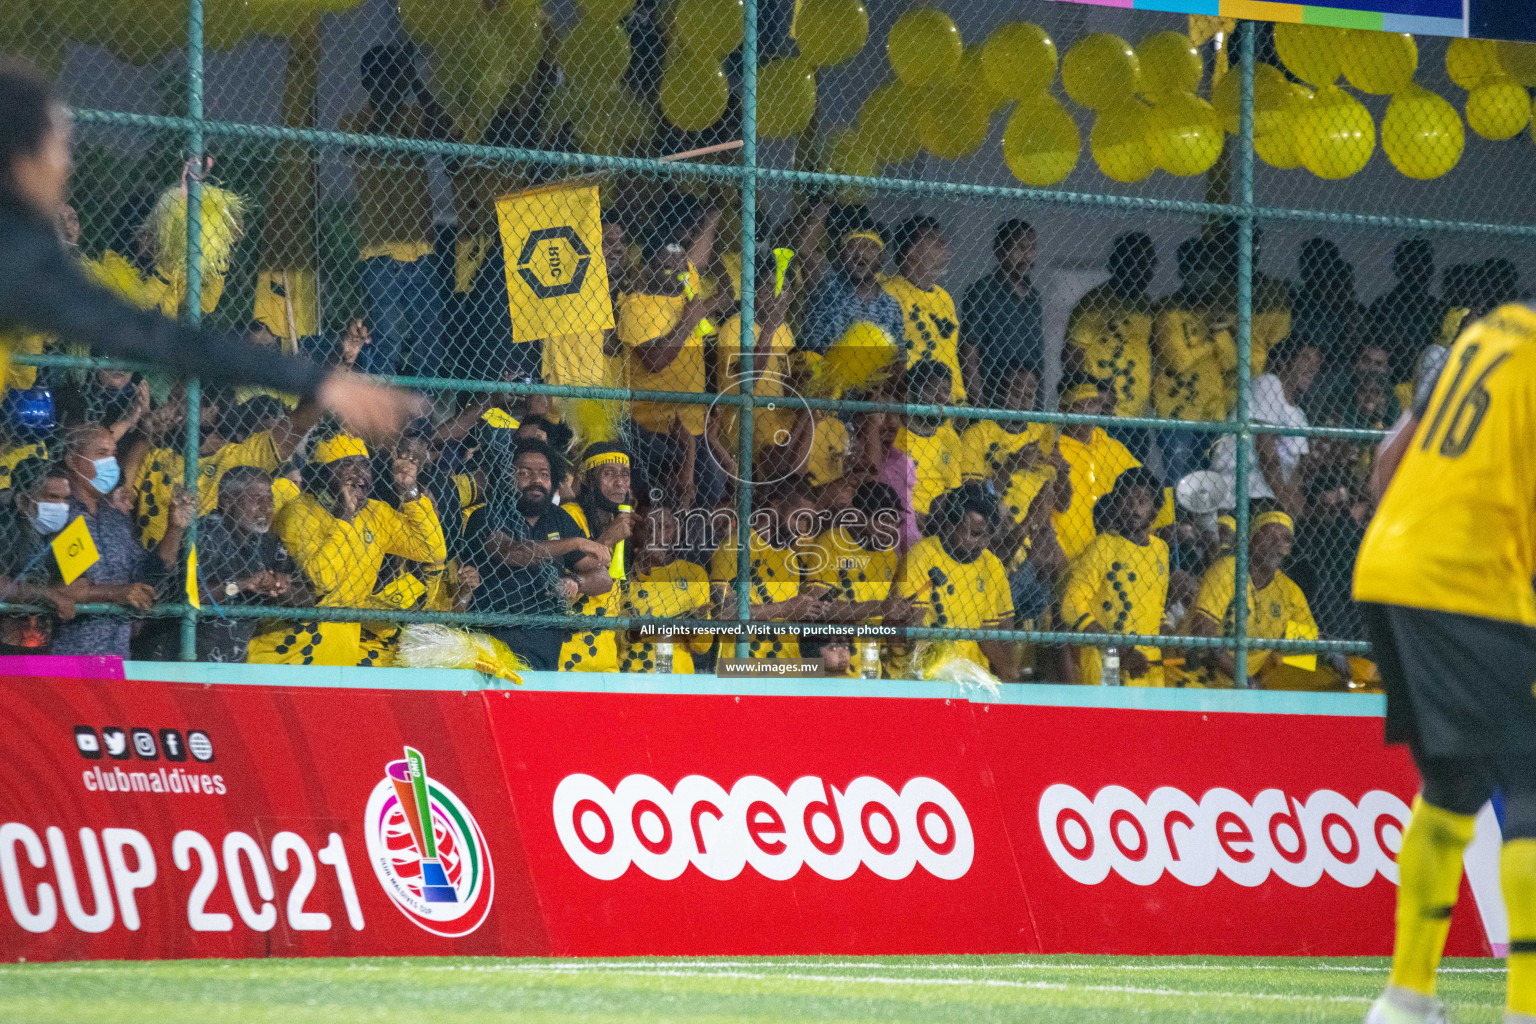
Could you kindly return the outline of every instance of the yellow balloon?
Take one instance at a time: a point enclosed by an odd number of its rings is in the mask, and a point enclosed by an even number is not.
[[[1341,72],[1339,48],[1343,37],[1341,30],[1321,26],[1284,22],[1275,25],[1274,37],[1277,53],[1285,67],[1298,78],[1314,86],[1329,85],[1336,81]]]
[[[1043,92],[1034,98],[1022,100],[1005,127],[1002,144],[1004,158],[1010,170],[1020,182],[1033,187],[1046,187],[1059,183],[1074,169],[1080,156],[1081,142],[1078,126],[1062,104],[1050,95]]]
[[[898,78],[909,85],[920,87],[937,84],[953,79],[957,76],[963,54],[963,46],[960,34],[952,19],[945,13],[933,8],[925,7],[908,11],[899,17],[888,34],[887,47],[889,61]]]
[[[1275,110],[1286,106],[1292,101],[1291,83],[1280,69],[1270,63],[1256,63],[1254,70],[1254,114],[1256,127],[1265,112]],[[1217,112],[1226,131],[1236,134],[1240,129],[1241,74],[1236,69],[1223,76],[1212,91],[1211,103]]]
[[[1452,38],[1448,45],[1445,61],[1448,75],[1454,83],[1469,92],[1489,79],[1507,76],[1499,61],[1498,43],[1492,40],[1461,38]]]
[[[1136,53],[1124,39],[1107,33],[1095,33],[1082,38],[1070,47],[1062,62],[1062,81],[1068,96],[1079,105],[1098,110],[1120,103],[1139,91],[1140,71]]]
[[[485,129],[512,89],[527,80],[538,63],[537,34],[505,30],[506,23],[499,13],[492,26],[465,37],[458,44],[434,46],[429,67],[438,86],[438,96],[463,138],[471,142],[479,141]]]
[[[1536,44],[1501,41],[1497,43],[1497,55],[1499,64],[1507,74],[1520,84],[1527,87],[1536,86]]]
[[[1155,103],[1148,118],[1148,130],[1153,142],[1155,163],[1164,170],[1179,176],[1194,176],[1206,173],[1215,164],[1225,144],[1225,136],[1217,113],[1211,104],[1188,92],[1162,93]]]
[[[675,126],[686,131],[700,131],[716,123],[724,113],[729,99],[729,86],[719,61],[679,54],[668,61],[661,80],[658,96],[663,115]]]
[[[1407,177],[1423,180],[1441,177],[1457,165],[1464,151],[1465,135],[1460,115],[1448,101],[1431,91],[1415,86],[1395,94],[1382,123],[1382,148],[1395,167]]]
[[[1314,100],[1313,93],[1304,86],[1289,82],[1290,100],[1255,118],[1255,154],[1266,163],[1279,169],[1293,169],[1301,165],[1297,134],[1297,128],[1301,114]]]
[[[572,122],[577,141],[585,152],[607,155],[622,155],[630,143],[643,141],[651,136],[654,127],[645,108],[627,88],[613,83],[606,91],[591,96]]]
[[[1339,49],[1341,68],[1349,83],[1364,92],[1376,95],[1392,95],[1411,84],[1418,64],[1418,50],[1413,37],[1406,33],[1391,33],[1366,30],[1349,30]]]
[[[631,60],[631,43],[627,31],[619,24],[583,19],[568,32],[558,47],[557,60],[567,80],[579,95],[602,94],[623,79]]]
[[[876,156],[862,132],[854,128],[843,128],[836,131],[830,138],[823,164],[828,173],[849,175],[861,177],[872,177],[878,173],[879,167]],[[836,191],[839,202],[852,203],[867,201],[870,190],[857,186],[843,186]]]
[[[1532,117],[1532,101],[1526,89],[1510,78],[1502,75],[1483,80],[1469,92],[1466,107],[1467,123],[1478,135],[1495,140],[1510,139],[1525,129]]]
[[[1148,95],[1179,92],[1195,93],[1203,77],[1203,67],[1200,55],[1190,38],[1185,34],[1173,31],[1164,31],[1153,34],[1142,40],[1135,49],[1141,72],[1141,91]]]
[[[1011,22],[1001,26],[990,34],[981,49],[981,64],[987,83],[993,91],[1012,99],[1024,99],[1032,97],[1048,88],[1055,78],[1058,61],[1057,47],[1045,30],[1034,23]]]
[[[1116,181],[1130,183],[1142,180],[1150,175],[1155,166],[1148,122],[1149,109],[1136,98],[1129,98],[1099,110],[1090,133],[1090,149],[1102,173]]]
[[[253,30],[250,13],[245,4],[234,0],[204,0],[204,43],[207,48],[225,51],[232,50],[247,38]]]
[[[757,93],[757,117],[758,135],[767,138],[782,138],[796,136],[804,132],[815,112],[817,103],[816,77],[810,64],[801,58],[786,58],[767,62],[760,70]]]
[[[577,0],[584,17],[597,21],[616,22],[626,18],[635,5],[636,0]]]
[[[1375,149],[1376,131],[1369,112],[1360,102],[1337,86],[1327,85],[1317,91],[1313,100],[1305,106],[1297,121],[1297,149],[1303,165],[1316,176],[1333,180],[1347,178],[1365,167]]]
[[[959,159],[976,151],[985,139],[988,130],[990,110],[984,97],[968,84],[954,82],[932,87],[924,93],[918,115],[918,135],[924,148],[934,155],[947,160]]]
[[[744,26],[744,9],[742,0],[675,0],[670,17],[670,38],[695,56],[718,61],[741,45]]]
[[[303,3],[292,0],[247,0],[247,9],[254,31],[263,34],[281,37],[289,36],[303,27],[316,15],[342,12],[355,7],[361,0],[309,0]]]
[[[861,135],[870,141],[870,149],[881,164],[887,165],[900,163],[915,157],[921,148],[921,141],[917,132],[917,120],[922,99],[917,90],[900,82],[889,82],[873,90],[861,107],[857,118]]]
[[[794,20],[795,36],[801,56],[817,66],[830,66],[844,63],[861,51],[868,39],[869,15],[862,0],[802,0]]]
[[[965,47],[960,71],[957,80],[975,90],[982,99],[989,113],[997,112],[1008,104],[1009,98],[993,88],[985,74],[983,60],[983,46],[978,46]]]

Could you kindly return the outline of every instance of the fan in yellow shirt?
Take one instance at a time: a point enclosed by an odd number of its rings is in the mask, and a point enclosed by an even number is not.
[[[961,435],[963,481],[991,482],[996,493],[1004,493],[1015,474],[1033,469],[1046,461],[1055,446],[1056,430],[1052,425],[1016,419],[1004,420],[978,420]],[[1004,407],[1011,410],[1033,410],[1038,390],[1038,379],[1032,370],[1021,368],[1015,370],[1008,383]]]
[[[1154,308],[1147,291],[1157,268],[1156,246],[1147,234],[1133,231],[1116,239],[1108,260],[1109,280],[1086,293],[1078,302],[1068,319],[1064,365],[1069,371],[1080,372],[1109,385],[1114,395],[1114,414],[1136,418],[1147,413],[1153,372],[1151,343]]]
[[[431,500],[417,489],[417,467],[407,460],[395,460],[393,482],[400,504],[398,509],[368,497],[373,479],[367,448],[361,441],[343,434],[319,442],[306,472],[306,493],[286,504],[271,527],[310,582],[319,607],[362,607],[372,598],[386,554],[426,564],[442,563],[447,556],[443,532]],[[254,663],[354,665],[365,661],[358,622],[312,621],[270,625],[250,642],[248,660]]]
[[[758,503],[752,515],[750,534],[750,578],[743,584],[749,588],[752,621],[821,621],[826,610],[816,596],[825,588],[818,586],[802,589],[801,557],[795,550],[791,519],[802,500],[793,481],[755,488]],[[710,578],[721,605],[718,610],[720,618],[736,618],[736,588],[743,585],[737,574],[737,531],[733,528],[711,557]],[[778,635],[751,641],[750,657],[769,660],[794,659],[801,657],[796,636]]]
[[[1247,634],[1255,639],[1317,639],[1318,630],[1304,593],[1280,568],[1295,542],[1292,520],[1285,512],[1267,511],[1254,516],[1250,529],[1250,577],[1247,590],[1248,611]],[[1192,635],[1212,637],[1231,637],[1235,635],[1235,558],[1226,555],[1211,565],[1202,580],[1188,628]],[[1211,648],[1202,653],[1204,667],[1191,675],[1185,685],[1226,688],[1234,686],[1235,652],[1232,648]],[[1243,675],[1244,685],[1258,687],[1262,671],[1277,656],[1270,650],[1250,649]]]
[[[1160,418],[1196,421],[1224,419],[1228,412],[1227,376],[1236,367],[1235,326],[1229,313],[1219,308],[1210,279],[1213,274],[1211,245],[1197,237],[1180,244],[1178,254],[1181,288],[1163,302],[1154,322],[1154,336],[1156,371],[1152,391],[1155,410]]]
[[[1069,559],[1077,556],[1095,536],[1093,509],[1096,502],[1111,491],[1120,475],[1140,463],[1122,443],[1109,436],[1103,428],[1081,424],[1071,424],[1063,427],[1056,445],[1069,470],[1070,502],[1065,511],[1054,512],[1053,520],[1058,541]],[[1097,381],[1079,379],[1065,383],[1061,397],[1062,412],[1101,416],[1113,402],[1107,390]]]
[[[891,610],[889,601],[899,569],[902,507],[899,495],[890,485],[873,480],[861,484],[853,493],[851,506],[834,513],[831,526],[816,537],[805,554],[807,580],[825,587],[824,603],[828,606],[830,622],[878,622]]]
[[[909,371],[924,360],[939,362],[951,371],[948,404],[961,404],[967,399],[958,356],[959,316],[952,296],[937,283],[946,270],[950,257],[950,248],[937,219],[922,215],[903,222],[894,229],[892,249],[899,273],[881,279],[881,285],[901,306],[904,320]]]
[[[941,494],[959,486],[962,481],[962,448],[959,436],[946,419],[932,416],[907,415],[896,437],[894,447],[912,458],[916,471],[915,491],[911,496],[911,506],[919,516],[927,515],[933,500]],[[915,364],[906,373],[906,384],[911,403],[923,405],[942,404],[951,385],[952,373],[944,364],[929,360]]]
[[[562,504],[585,536],[602,544],[611,551],[631,537],[634,519],[630,456],[622,445],[614,442],[602,442],[587,446],[579,464],[577,501]],[[613,672],[619,669],[617,638],[613,630],[585,629],[574,634],[563,645],[559,661],[560,671]],[[572,610],[574,615],[617,618],[621,597],[620,589],[616,584],[605,594],[579,594]],[[620,553],[617,567],[610,566],[610,577],[624,572],[624,555]]]
[[[1111,492],[1099,500],[1092,511],[1098,534],[1072,561],[1061,601],[1061,619],[1071,631],[1083,633],[1121,633],[1153,635],[1161,633],[1169,579],[1169,553],[1166,543],[1149,532],[1163,499],[1161,483],[1149,470],[1138,466],[1122,472]],[[1121,673],[1128,686],[1164,686],[1161,649],[1155,646],[1132,646],[1121,650]],[[1085,647],[1079,649],[1079,682],[1092,686],[1101,683],[1101,649]]]
[[[945,494],[935,503],[930,524],[931,533],[911,549],[900,572],[897,586],[899,595],[911,601],[922,625],[968,629],[1014,629],[1014,609],[1010,587],[1001,561],[987,546],[997,519],[996,503],[979,485],[970,484]],[[955,642],[956,654],[989,668],[1002,681],[1017,681],[1018,653],[1013,643],[963,640]]]
[[[636,551],[634,569],[620,585],[623,613],[628,616],[700,621],[711,619],[711,587],[708,574],[701,566],[677,557],[673,551],[680,536],[679,522],[669,504],[655,503],[637,523]],[[632,629],[621,640],[620,671],[632,673],[656,672],[654,636]],[[695,670],[694,657],[707,654],[715,642],[709,633],[673,638],[673,674],[692,674]]]

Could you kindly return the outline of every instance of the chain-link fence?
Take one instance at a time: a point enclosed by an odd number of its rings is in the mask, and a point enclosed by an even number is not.
[[[37,336],[18,337],[0,431],[0,481],[7,489],[5,650],[300,664],[426,664],[424,622],[490,631],[532,667],[568,671],[704,672],[720,657],[823,658],[837,672],[963,679],[977,666],[1003,679],[1358,690],[1376,681],[1349,592],[1376,442],[1434,373],[1462,324],[1526,293],[1536,171],[1528,133],[1536,49],[1509,44],[1151,14],[1054,3],[870,10],[854,0],[153,0],[27,0],[0,13],[0,44],[57,75],[76,117],[74,204],[59,232],[98,281],[132,301],[422,390],[433,409],[389,450],[370,449],[293,396],[172,380]],[[49,540],[80,520],[99,556],[75,582]]]

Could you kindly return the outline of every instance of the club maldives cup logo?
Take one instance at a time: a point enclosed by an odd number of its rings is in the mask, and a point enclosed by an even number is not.
[[[382,888],[406,917],[426,931],[445,937],[459,937],[475,932],[488,914],[494,892],[493,869],[485,836],[467,807],[453,792],[427,775],[424,756],[414,748],[404,747],[405,758],[390,762],[367,802],[364,828],[369,857]]]

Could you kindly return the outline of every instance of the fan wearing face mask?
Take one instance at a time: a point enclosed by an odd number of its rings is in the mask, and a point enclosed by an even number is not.
[[[73,618],[74,604],[67,587],[48,584],[48,568],[44,561],[50,540],[69,520],[70,477],[64,467],[31,457],[17,464],[11,473],[10,500],[0,507],[0,527],[11,542],[0,548],[0,589],[8,602],[44,604],[53,607],[61,619]],[[50,616],[35,614],[0,618],[0,654],[39,654],[49,652],[55,624]]]
[[[122,478],[116,455],[116,443],[110,431],[99,424],[85,424],[72,428],[65,436],[63,465],[69,476],[70,491],[66,524],[78,516],[83,519],[100,557],[69,587],[76,602],[120,604],[141,611],[151,608],[156,597],[155,585],[165,575],[166,565],[157,553],[143,550],[137,539],[131,518],[107,500]],[[129,619],[115,616],[92,616],[61,624],[54,639],[53,653],[129,656],[131,625]]]

